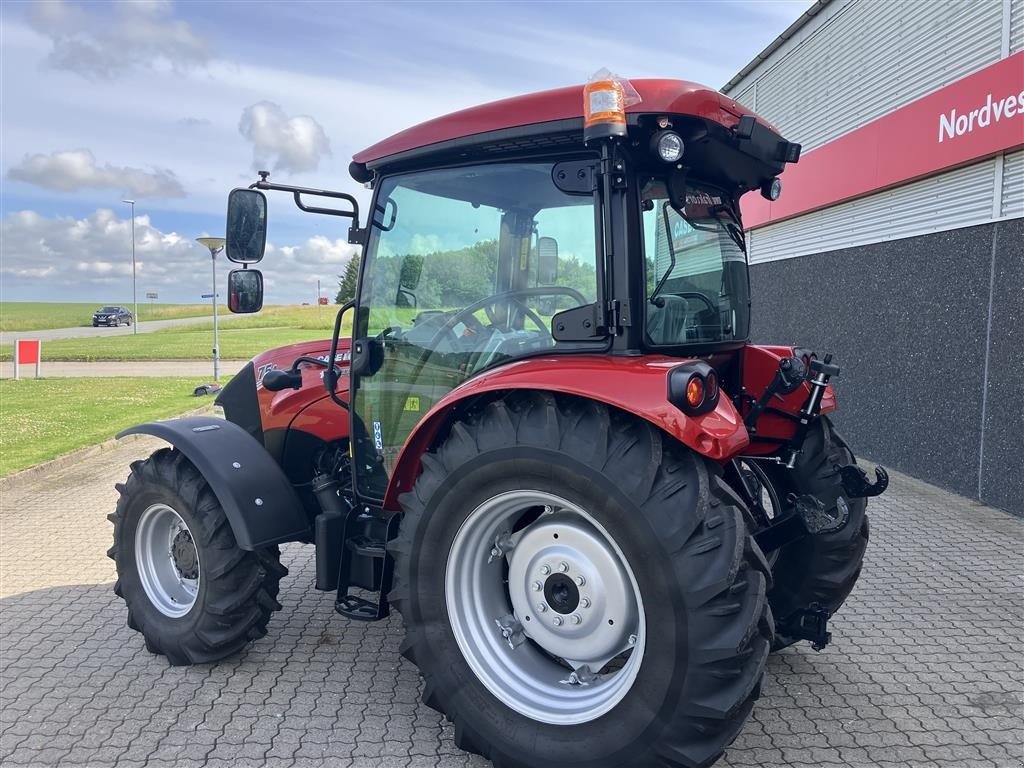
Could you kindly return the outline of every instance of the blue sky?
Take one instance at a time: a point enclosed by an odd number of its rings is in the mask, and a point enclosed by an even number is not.
[[[139,291],[155,290],[166,301],[194,301],[207,289],[208,264],[194,236],[223,233],[226,191],[255,179],[255,166],[275,168],[272,179],[367,194],[347,176],[347,165],[353,152],[419,121],[484,101],[581,82],[602,66],[627,77],[678,77],[720,87],[811,5],[809,0],[712,2],[520,3],[175,3],[158,1],[135,3],[6,2],[0,5],[0,173],[0,249],[0,294],[4,300],[125,301],[131,294],[129,213],[121,198],[135,197]],[[317,278],[332,287],[351,253],[339,220],[300,214],[284,196],[271,196],[269,253],[263,264],[271,303],[313,300]]]

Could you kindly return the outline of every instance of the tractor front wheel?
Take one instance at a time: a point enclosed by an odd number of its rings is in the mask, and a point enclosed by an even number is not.
[[[766,595],[768,566],[748,531],[741,502],[722,481],[717,467],[644,422],[589,401],[519,392],[489,404],[454,425],[438,451],[423,455],[423,470],[412,491],[400,499],[406,514],[391,550],[397,566],[390,600],[403,615],[406,632],[402,653],[419,667],[425,679],[424,701],[454,721],[456,744],[501,766],[706,766],[717,760],[740,731],[757,697],[774,630]]]
[[[280,579],[287,573],[276,546],[253,552],[239,549],[223,509],[199,471],[179,451],[167,448],[154,452],[147,460],[134,462],[127,482],[116,486],[120,496],[115,512],[107,517],[114,523],[114,545],[107,553],[115,562],[118,577],[113,591],[127,603],[127,626],[143,634],[148,651],[166,656],[172,665],[212,662],[236,652],[253,640],[264,636],[272,612],[282,607],[277,601]]]
[[[869,536],[869,522],[866,512],[866,498],[850,498],[844,492],[837,467],[856,463],[853,453],[836,431],[828,417],[822,415],[809,431],[795,466],[792,470],[778,465],[766,464],[764,469],[779,498],[785,498],[790,494],[813,494],[833,514],[843,507],[849,516],[846,525],[835,531],[808,536],[782,549],[773,562],[774,586],[769,596],[778,627],[774,649],[780,649],[796,643],[800,638],[791,629],[805,610],[817,607],[832,615],[837,612],[851,592],[860,574]]]

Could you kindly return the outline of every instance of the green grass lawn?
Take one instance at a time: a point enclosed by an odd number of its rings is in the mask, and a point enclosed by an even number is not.
[[[11,302],[0,302],[0,331],[24,331],[85,326],[91,326],[92,314],[104,304],[97,303]],[[207,316],[213,313],[210,304],[149,304],[139,304],[139,319],[143,321]],[[108,304],[124,306],[131,311],[131,304],[110,302]],[[228,315],[226,307],[220,307],[220,311]]]
[[[44,370],[46,361],[212,360],[213,335],[211,322],[145,333],[47,341],[42,344]],[[269,307],[257,316],[228,315],[219,331],[220,355],[222,359],[246,360],[268,349],[297,342],[329,338],[337,307],[303,307]],[[0,348],[0,360],[11,360],[12,348]],[[343,334],[349,334],[352,312],[346,314]]]
[[[212,360],[213,330],[190,330],[168,330],[135,335],[121,335],[105,338],[71,339],[48,341],[42,344],[44,372],[47,361],[86,361],[179,360]],[[220,358],[227,360],[246,360],[266,350],[296,342],[328,338],[329,331],[288,328],[255,328],[229,329],[221,328],[219,335]],[[11,360],[11,350],[0,350],[0,360]]]
[[[69,378],[12,380],[0,379],[0,476],[49,460],[76,449],[101,442],[112,437],[120,430],[141,422],[173,416],[201,406],[213,399],[192,397],[195,379],[150,377],[146,378]]]

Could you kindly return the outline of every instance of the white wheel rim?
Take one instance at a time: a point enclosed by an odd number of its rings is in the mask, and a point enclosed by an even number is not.
[[[571,725],[593,721],[613,709],[629,692],[640,670],[645,648],[645,616],[639,587],[623,553],[605,529],[583,508],[551,493],[533,490],[520,490],[497,495],[479,505],[463,523],[452,544],[446,567],[445,590],[449,621],[462,654],[481,683],[506,706],[534,720],[548,724]],[[512,530],[525,514],[537,518],[524,527]]]
[[[153,605],[163,614],[172,618],[179,618],[187,614],[196,603],[201,577],[198,551],[190,530],[178,513],[166,504],[156,503],[144,510],[138,522],[135,539],[135,556],[137,569],[143,589]]]

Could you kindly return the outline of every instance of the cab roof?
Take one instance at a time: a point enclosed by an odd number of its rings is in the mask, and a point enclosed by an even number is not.
[[[482,134],[562,121],[583,119],[583,85],[575,85],[505,99],[473,107],[430,120],[402,131],[354,155],[354,163],[372,168],[400,155],[417,151]],[[742,116],[752,114],[749,109],[712,88],[689,81],[666,79],[638,79],[629,81],[641,97],[640,102],[627,107],[626,113],[665,114],[685,114],[716,122],[726,128],[734,128]],[[765,126],[774,129],[767,121],[757,118]]]

